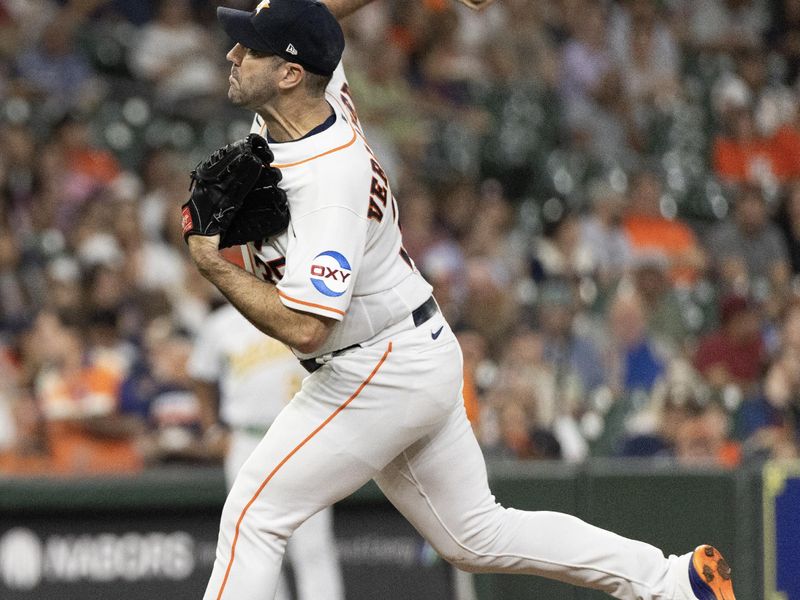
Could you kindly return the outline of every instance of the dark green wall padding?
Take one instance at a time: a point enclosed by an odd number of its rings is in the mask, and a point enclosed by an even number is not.
[[[753,600],[763,600],[761,471],[755,468],[729,471],[679,468],[667,463],[594,460],[582,465],[535,462],[490,462],[490,483],[497,500],[505,506],[528,510],[550,510],[570,513],[598,526],[656,545],[668,554],[683,554],[703,542],[719,546],[733,565],[737,597]],[[15,514],[80,511],[97,509],[139,512],[143,510],[184,510],[221,507],[225,493],[220,469],[173,469],[146,473],[136,477],[69,480],[0,478],[0,515],[13,522]],[[479,600],[599,600],[608,596],[535,577],[516,575],[481,575],[474,577]],[[382,504],[387,502],[373,484],[367,485],[342,504]]]

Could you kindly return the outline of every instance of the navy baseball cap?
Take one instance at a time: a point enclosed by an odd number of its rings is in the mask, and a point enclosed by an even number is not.
[[[298,63],[311,72],[319,75],[330,76],[340,61],[344,46],[344,35],[337,20],[325,5],[315,0],[262,0],[254,11],[250,12],[218,6],[217,16],[228,36],[233,40],[254,51],[277,55],[289,62]]]

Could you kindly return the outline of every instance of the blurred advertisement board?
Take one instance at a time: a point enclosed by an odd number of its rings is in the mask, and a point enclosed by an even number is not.
[[[800,461],[772,462],[765,465],[763,472],[763,495],[765,600],[800,600]]]
[[[214,561],[219,512],[212,510],[184,512],[89,512],[53,514],[31,512],[0,520],[0,597],[4,600],[85,600],[89,598],[115,598],[119,600],[150,600],[157,598],[196,600],[202,596]],[[431,598],[446,600],[453,597],[449,568],[398,513],[388,504],[337,506],[335,526],[348,600]]]

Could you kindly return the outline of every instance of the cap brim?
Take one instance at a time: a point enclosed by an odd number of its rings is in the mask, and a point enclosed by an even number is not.
[[[235,42],[239,43],[248,48],[261,52],[274,53],[275,51],[258,33],[251,21],[252,13],[227,7],[217,7],[217,17],[228,36]]]

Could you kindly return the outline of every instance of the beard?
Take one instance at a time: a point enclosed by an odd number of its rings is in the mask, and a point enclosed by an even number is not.
[[[268,104],[274,99],[277,94],[277,87],[266,77],[256,79],[251,77],[246,79],[236,78],[229,80],[228,99],[233,105],[251,110],[256,110]]]

